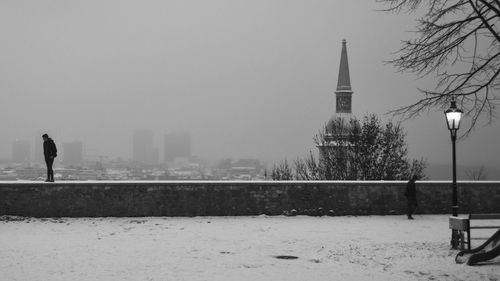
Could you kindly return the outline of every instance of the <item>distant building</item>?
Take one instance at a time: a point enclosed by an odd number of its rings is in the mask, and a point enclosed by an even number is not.
[[[231,159],[223,159],[217,164],[211,172],[211,177],[215,179],[228,180],[251,180],[264,179],[264,174],[265,168],[263,164],[257,159],[240,159],[236,161],[232,161]]]
[[[237,179],[248,180],[255,178],[261,171],[263,168],[263,166],[258,159],[240,159],[231,164],[230,174],[233,179]]]
[[[326,126],[326,134],[324,143],[317,145],[320,153],[320,158],[330,149],[344,145],[346,145],[348,129],[350,125],[350,120],[355,117],[352,112],[352,95],[353,93],[351,85],[347,53],[346,41],[345,38],[342,42],[342,46],[340,62],[337,85],[335,93],[336,99],[336,103],[335,112],[329,120]],[[343,142],[339,145],[339,140]]]
[[[105,179],[105,172],[101,170],[97,170],[85,168],[66,168],[62,169],[57,169],[57,174],[60,174],[61,179],[64,180],[100,180]]]
[[[133,158],[134,162],[150,165],[158,164],[159,160],[159,154],[158,149],[154,147],[154,135],[152,131],[148,130],[140,129],[142,130],[135,130],[133,137]]]
[[[29,141],[25,140],[17,140],[13,142],[12,149],[12,161],[15,163],[29,163],[31,159],[31,146]]]
[[[190,134],[186,133],[169,133],[165,134],[164,143],[164,162],[171,162],[178,158],[190,158],[191,154],[191,139]]]
[[[17,179],[29,180],[33,180],[42,179],[46,175],[46,171],[44,168],[34,167],[20,167],[15,170],[16,176],[17,174]]]
[[[69,142],[63,143],[63,154],[62,152],[63,159],[62,163],[67,166],[79,166],[83,164],[83,143],[79,141],[75,141],[73,142]]]

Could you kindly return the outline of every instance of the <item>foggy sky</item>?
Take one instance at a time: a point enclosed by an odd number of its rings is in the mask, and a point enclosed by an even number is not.
[[[393,15],[374,11],[383,7],[373,1],[325,0],[185,0],[179,1],[161,0],[37,1],[0,1],[0,117],[1,123],[0,158],[10,158],[12,143],[15,139],[34,140],[40,130],[49,130],[57,143],[78,140],[85,142],[87,155],[132,156],[132,136],[135,129],[152,129],[156,136],[156,145],[161,151],[164,132],[185,131],[191,133],[193,154],[212,160],[228,157],[238,158],[245,157],[257,158],[273,162],[285,157],[291,160],[315,150],[312,138],[335,111],[334,92],[337,80],[342,38],[346,38],[353,94],[353,111],[358,118],[369,112],[381,115],[396,107],[418,99],[417,87],[431,86],[431,79],[419,80],[413,75],[397,73],[392,66],[384,64],[399,47],[400,40],[411,37],[415,22],[410,14]],[[407,130],[411,156],[425,159],[430,162],[449,163],[451,155],[450,137],[441,111],[434,111],[417,119],[402,123]],[[476,129],[471,137],[456,144],[459,164],[500,165],[498,145],[500,138],[500,120],[492,126]]]

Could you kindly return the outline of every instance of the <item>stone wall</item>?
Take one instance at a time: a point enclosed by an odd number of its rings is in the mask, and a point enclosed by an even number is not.
[[[279,215],[296,210],[297,214],[358,215],[374,215],[405,214],[406,200],[403,194],[406,182],[398,181],[363,181],[347,182],[341,181],[307,182],[302,181],[288,182],[234,182],[230,181],[148,182],[109,182],[93,181],[91,182],[63,182],[49,183],[27,182],[0,182],[0,215],[11,215],[41,217],[160,216],[215,216],[228,215],[232,216],[245,215]],[[500,182],[483,182],[459,182],[459,213],[469,213],[500,212]],[[437,214],[451,213],[451,182],[426,181],[417,183],[419,206],[416,213]]]

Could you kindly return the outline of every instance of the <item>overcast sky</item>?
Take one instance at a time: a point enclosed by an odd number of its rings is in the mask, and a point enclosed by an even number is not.
[[[132,157],[132,132],[138,128],[152,129],[157,137],[156,144],[161,150],[163,133],[174,131],[191,132],[193,153],[207,159],[252,157],[271,162],[286,157],[290,160],[315,150],[312,137],[328,120],[335,110],[334,92],[337,80],[342,39],[346,38],[353,91],[353,111],[359,118],[370,111],[381,115],[391,109],[414,101],[419,97],[416,88],[433,85],[408,74],[398,74],[392,66],[384,64],[399,47],[400,40],[410,37],[415,23],[411,14],[393,15],[375,11],[383,7],[373,1],[327,0],[161,0],[37,1],[8,0],[0,2],[0,125],[2,135],[0,142],[0,158],[10,158],[12,143],[15,139],[38,139],[38,131],[49,129],[57,143],[78,140],[85,142],[87,154]],[[434,111],[415,120],[403,122],[407,132],[411,155],[431,162],[448,163],[451,157],[450,137],[441,111]],[[458,143],[458,163],[463,164],[500,165],[498,144],[500,140],[500,120],[491,127],[478,127],[471,137]]]

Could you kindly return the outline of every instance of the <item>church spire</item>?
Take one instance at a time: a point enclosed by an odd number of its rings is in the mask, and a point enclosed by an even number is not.
[[[348,59],[347,54],[346,41],[344,38],[342,41],[342,47],[340,65],[339,70],[337,87],[336,91],[352,91],[351,86],[349,71]]]
[[[352,114],[352,96],[353,92],[351,86],[349,71],[348,61],[347,54],[346,41],[344,38],[342,42],[342,47],[338,79],[337,87],[335,92],[336,98],[336,113],[343,113]]]

